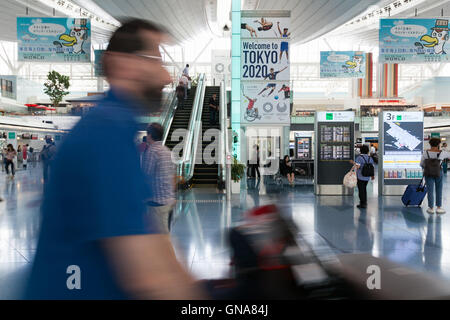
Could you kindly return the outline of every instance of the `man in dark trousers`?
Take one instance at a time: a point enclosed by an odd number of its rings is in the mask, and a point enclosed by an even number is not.
[[[52,165],[52,171],[42,206],[42,221],[35,259],[25,293],[26,299],[100,299],[104,300],[125,299],[193,299],[206,297],[198,284],[178,262],[168,234],[162,234],[155,219],[147,214],[146,199],[153,193],[140,166],[138,149],[134,140],[139,128],[139,116],[160,110],[162,89],[171,82],[170,76],[163,66],[159,48],[166,35],[158,26],[143,20],[135,19],[125,22],[115,31],[103,56],[104,73],[111,88],[105,98],[90,112],[77,123],[60,147]]]
[[[217,94],[214,93],[210,99],[209,101],[210,121],[210,125],[215,125],[218,123],[219,113],[219,102],[217,98]]]

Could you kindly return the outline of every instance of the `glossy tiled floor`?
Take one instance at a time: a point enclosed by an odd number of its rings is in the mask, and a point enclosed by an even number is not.
[[[190,190],[179,195],[172,234],[178,256],[192,273],[199,278],[219,278],[227,275],[229,271],[229,249],[227,245],[227,228],[239,222],[244,211],[254,206],[276,203],[282,207],[283,211],[297,223],[306,239],[318,250],[337,253],[368,252],[378,256],[383,256],[406,265],[450,278],[450,214],[439,216],[425,214],[425,208],[403,208],[399,197],[394,196],[378,198],[376,183],[369,185],[369,209],[362,211],[356,208],[357,197],[314,197],[312,186],[304,185],[278,187],[268,183],[268,179],[263,178],[258,185],[255,180],[241,183],[246,191],[232,197],[232,202],[227,202],[224,195],[211,190],[198,189]],[[37,166],[18,172],[14,181],[7,180],[4,173],[0,174],[0,195],[4,200],[0,205],[0,299],[16,298],[28,271],[35,252],[39,221],[39,209],[42,190],[41,168]],[[450,211],[448,177],[446,177],[444,188],[444,208]]]

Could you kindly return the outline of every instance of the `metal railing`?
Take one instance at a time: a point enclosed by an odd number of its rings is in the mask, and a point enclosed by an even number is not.
[[[227,168],[226,163],[227,155],[229,152],[227,128],[227,111],[226,88],[226,80],[225,76],[223,80],[220,84],[220,97],[219,101],[220,105],[219,107],[220,113],[220,127],[221,131],[220,132],[219,151],[220,153],[218,170],[220,186],[221,185],[226,187],[227,175]]]
[[[176,91],[173,91],[170,98],[167,100],[171,102],[169,103],[167,109],[166,107],[161,117],[162,121],[161,124],[164,130],[162,144],[165,145],[170,129],[176,110],[177,102],[177,98],[175,92]]]
[[[193,175],[199,138],[202,132],[201,131],[203,106],[205,93],[206,82],[205,75],[201,74],[198,81],[197,87],[187,133],[187,135],[184,141],[183,153],[183,157],[177,164],[177,175],[182,178],[184,182],[188,182],[192,179]]]

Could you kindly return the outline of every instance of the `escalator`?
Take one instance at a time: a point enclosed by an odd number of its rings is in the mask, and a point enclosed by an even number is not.
[[[188,97],[185,101],[182,109],[177,109],[174,115],[165,144],[171,151],[180,141],[171,141],[172,136],[173,132],[177,129],[183,129],[188,130],[191,115],[194,101],[197,87],[193,86],[190,91]]]
[[[204,137],[206,131],[213,128],[220,130],[220,126],[219,122],[215,125],[210,125],[209,102],[210,99],[215,92],[218,100],[220,96],[220,86],[207,86],[205,89],[205,93],[203,102],[202,121],[202,145],[201,154],[199,149],[196,156],[198,160],[195,165],[194,169],[193,178],[193,183],[194,187],[201,188],[208,188],[217,187],[218,183],[218,172],[219,168],[217,163],[209,165],[210,164],[206,164],[202,156],[206,147],[214,142],[214,136],[211,141],[207,141]],[[212,155],[214,157],[217,155],[213,152]],[[217,149],[214,151],[219,152],[219,150]]]

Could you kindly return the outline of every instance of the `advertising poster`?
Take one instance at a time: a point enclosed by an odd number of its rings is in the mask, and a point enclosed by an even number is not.
[[[89,19],[79,18],[17,17],[17,24],[18,54],[18,61],[31,62],[91,62],[91,25]]]
[[[267,82],[253,82],[249,83],[242,83],[241,94],[242,108],[246,108],[241,113],[241,123],[251,123],[268,124],[279,123],[290,124],[290,91],[289,82],[277,82],[272,84]]]
[[[365,78],[366,69],[366,65],[365,56],[364,52],[344,51],[337,52],[331,51],[321,51],[320,68],[320,78]]]
[[[449,40],[449,18],[437,18],[435,19],[380,19],[379,44],[379,59],[380,63],[422,63],[426,62],[433,63],[439,63],[450,62],[450,58],[446,53],[450,53]]]
[[[287,55],[281,48],[283,46],[283,42],[279,40],[261,40],[243,39],[241,45],[241,80],[275,80],[290,81],[290,76],[289,63]]]
[[[421,178],[421,171],[420,162],[423,150],[423,145],[424,139],[423,134],[424,126],[423,122],[424,120],[422,112],[383,112],[384,127],[383,138],[384,143],[383,164],[385,179],[414,179]]]

